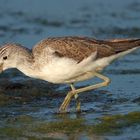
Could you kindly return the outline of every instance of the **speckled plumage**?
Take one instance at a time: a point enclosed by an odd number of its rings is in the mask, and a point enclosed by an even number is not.
[[[128,49],[130,49],[138,45],[140,45],[140,40],[138,39],[130,40],[132,39],[114,40],[110,40],[106,41],[93,39],[94,38],[78,37],[54,37],[56,38],[51,38],[45,39],[39,42],[33,49],[33,53],[35,57],[38,57],[46,55],[48,53],[44,54],[44,52],[47,46],[48,47],[54,49],[54,54],[55,54],[61,57],[66,57],[71,58],[77,61],[77,62],[81,62],[81,61],[89,56],[94,52],[97,51],[97,59],[100,58],[106,57],[119,53]]]

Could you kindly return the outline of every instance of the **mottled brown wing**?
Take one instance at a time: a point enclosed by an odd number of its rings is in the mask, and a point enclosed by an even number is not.
[[[94,39],[89,38],[77,37],[59,37],[55,38],[50,38],[43,40],[36,45],[33,49],[33,54],[36,55],[41,55],[42,51],[47,47],[53,48],[55,51],[55,53],[54,54],[60,57],[66,57],[71,58],[75,60],[79,63],[80,62],[84,59],[86,58],[96,51],[97,51],[97,58],[100,58],[108,56],[115,54],[115,52],[113,48],[106,44],[102,43],[101,42]]]

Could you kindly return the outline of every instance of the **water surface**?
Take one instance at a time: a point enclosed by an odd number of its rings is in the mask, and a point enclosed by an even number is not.
[[[44,140],[52,139],[93,140],[135,140],[140,138],[140,114],[140,88],[139,84],[140,80],[140,52],[139,50],[127,56],[126,57],[115,62],[106,69],[103,73],[112,79],[111,84],[107,87],[101,88],[97,90],[80,94],[80,99],[82,102],[82,113],[79,114],[74,111],[75,101],[73,100],[70,106],[70,113],[63,115],[58,114],[58,109],[67,93],[70,89],[65,85],[54,85],[44,81],[32,79],[15,70],[9,70],[0,75],[0,139],[3,140],[21,140]],[[0,0],[0,43],[2,44],[6,42],[15,42],[20,43],[29,48],[31,48],[40,40],[48,37],[73,35],[94,37],[99,39],[118,38],[140,38],[140,2],[137,0],[129,0],[125,1],[119,0],[105,0],[107,1],[99,0],[69,0],[71,1],[63,0],[26,0],[22,1],[16,0]],[[93,83],[99,79],[93,79],[82,83],[77,84],[78,87]]]

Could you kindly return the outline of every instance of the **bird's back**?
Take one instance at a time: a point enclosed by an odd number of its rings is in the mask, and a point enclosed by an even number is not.
[[[54,37],[56,38],[51,38],[45,39],[39,42],[33,49],[33,53],[35,57],[39,57],[47,55],[47,52],[48,48],[53,50],[55,51],[52,51],[53,54],[59,57],[65,57],[70,58],[75,60],[79,63],[80,62],[84,59],[91,55],[92,53],[97,52],[97,56],[96,59],[106,57],[120,53],[124,51],[126,51],[135,47],[140,46],[140,39],[125,39],[107,40],[97,40],[92,38],[82,37]]]

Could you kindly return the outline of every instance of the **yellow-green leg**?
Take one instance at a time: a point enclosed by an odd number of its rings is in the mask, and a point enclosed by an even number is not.
[[[59,109],[59,111],[63,113],[64,112],[65,113],[70,102],[72,97],[73,97],[73,92],[72,91],[68,92],[68,93],[64,100]]]
[[[70,84],[70,86],[72,90],[73,91],[68,92],[67,96],[65,98],[59,109],[60,112],[66,112],[68,106],[71,100],[71,98],[72,98],[75,91],[76,90],[73,84]],[[76,109],[79,113],[80,109],[80,106],[81,104],[79,100],[78,99],[78,94],[75,94],[74,96],[76,100]]]
[[[78,94],[75,94],[74,97],[76,101],[76,108],[77,112],[80,112],[81,110],[81,103],[78,97],[79,97]],[[75,90],[76,90],[73,84],[70,84],[73,94],[74,94]]]
[[[77,89],[74,88],[74,92],[73,90],[69,92],[68,93],[59,109],[60,112],[65,112],[66,111],[68,106],[70,102],[72,97],[77,95],[77,94],[82,92],[91,90],[96,89],[101,87],[106,86],[110,83],[110,79],[107,77],[103,75],[96,72],[91,72],[90,73],[88,72],[86,76],[87,79],[88,76],[88,74],[91,79],[91,74],[92,73],[92,77],[95,76],[105,81],[103,82],[98,84],[92,85],[85,87]],[[80,82],[80,79],[79,80]]]
[[[72,98],[75,91],[75,89],[73,85],[74,84],[70,84],[72,91],[68,92],[68,93],[64,100],[59,109],[60,112],[66,112],[66,110],[70,102],[71,98]],[[74,78],[67,81],[65,82],[68,83],[75,83],[79,81],[83,81],[89,79],[93,77],[93,73],[89,72],[86,73],[80,76]],[[76,97],[76,96],[79,94],[75,95],[75,99]],[[79,108],[78,105],[77,108]]]

